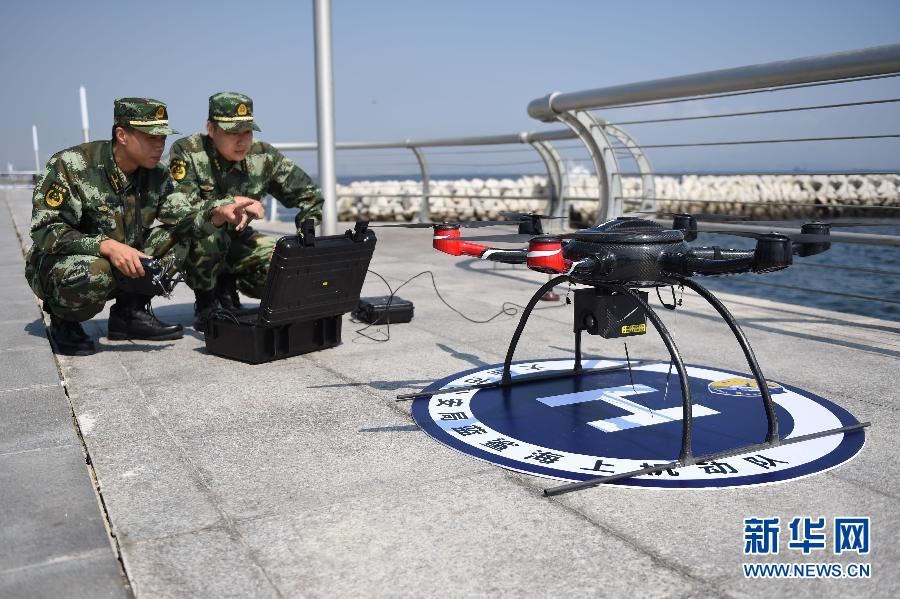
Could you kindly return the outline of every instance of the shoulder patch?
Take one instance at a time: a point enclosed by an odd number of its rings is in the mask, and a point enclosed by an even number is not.
[[[53,182],[45,192],[44,197],[45,203],[52,208],[58,208],[67,198],[69,193],[67,189],[58,183]]]
[[[175,181],[179,181],[183,179],[186,175],[186,161],[179,159],[172,159],[169,169],[172,177]]]

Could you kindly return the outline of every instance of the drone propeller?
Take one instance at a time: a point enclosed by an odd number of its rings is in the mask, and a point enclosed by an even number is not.
[[[478,243],[495,242],[501,242],[518,243],[527,242],[539,235],[531,234],[500,234],[498,235],[490,235],[470,237],[459,237],[459,241],[469,241]],[[563,235],[546,235],[549,237],[560,239],[567,238]]]
[[[529,234],[508,234],[490,235],[456,238],[461,241],[484,242],[503,242],[516,243],[527,242],[537,237],[544,238],[549,238],[562,240],[567,239],[576,239],[589,240],[591,235],[595,234],[602,237],[604,241],[609,242],[615,239],[624,241],[630,239],[640,238],[646,232],[636,231],[601,231],[583,230],[561,234],[543,234],[539,235]]]
[[[871,243],[867,240],[836,239],[827,234],[799,233],[786,233],[775,231],[768,233],[734,230],[705,230],[700,233],[710,233],[732,235],[757,239],[770,239],[776,237],[785,237],[794,242],[806,244],[854,243],[860,243],[864,244]]]
[[[751,217],[710,213],[696,213],[656,211],[643,211],[639,212],[630,212],[623,216],[650,214],[665,218],[686,217],[692,217],[698,221],[727,224],[732,223],[765,226],[799,226],[801,219],[781,220],[756,220]],[[865,219],[855,222],[838,220],[822,221],[813,219],[802,223],[822,225],[827,225],[833,228],[878,226],[898,225],[898,219]]]
[[[531,212],[525,212],[506,211],[499,213],[503,216],[507,218],[521,220],[525,220],[535,218],[543,220],[563,220],[569,217],[561,216],[553,216],[538,214]]]
[[[749,220],[749,218],[709,213],[697,213],[675,212],[649,210],[647,211],[636,211],[623,214],[626,217],[632,217],[636,215],[654,215],[658,217],[672,218],[679,217],[692,217],[699,221],[714,222],[727,222]]]
[[[899,220],[875,219],[871,219],[853,222],[836,220],[826,221],[817,220],[805,221],[799,223],[796,219],[792,221],[782,220],[763,220],[740,219],[732,221],[721,220],[722,223],[732,222],[749,225],[758,226],[782,226],[797,227],[803,224],[827,226],[831,228],[871,227],[884,226],[894,226],[900,224]]]

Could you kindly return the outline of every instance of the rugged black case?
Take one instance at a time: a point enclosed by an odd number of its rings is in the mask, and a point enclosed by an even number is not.
[[[282,237],[276,245],[263,296],[256,318],[247,318],[245,311],[239,319],[218,313],[208,321],[205,337],[207,350],[212,354],[254,364],[275,360],[336,346],[341,342],[341,316],[357,307],[361,290],[376,242],[375,233],[369,230],[355,240],[351,234],[320,237],[308,240],[295,235]]]
[[[210,319],[205,336],[207,349],[212,354],[252,364],[267,362],[336,346],[341,343],[341,333],[342,317],[338,315],[319,319],[295,322],[272,326],[261,326],[257,323],[238,323],[224,319]]]

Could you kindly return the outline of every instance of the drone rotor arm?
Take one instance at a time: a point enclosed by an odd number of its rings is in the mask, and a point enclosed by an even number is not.
[[[675,274],[688,276],[699,275],[717,275],[742,273],[752,271],[754,262],[754,251],[740,252],[744,255],[734,255],[738,252],[729,249],[727,256],[720,255],[711,248],[698,248],[687,253],[663,254],[661,260],[663,270]]]
[[[483,260],[512,264],[527,264],[527,250],[520,250],[492,248],[486,247],[477,257]],[[469,256],[474,254],[465,254]]]

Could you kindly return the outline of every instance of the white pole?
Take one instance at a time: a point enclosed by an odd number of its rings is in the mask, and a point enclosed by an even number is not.
[[[322,234],[327,235],[337,234],[337,224],[334,122],[333,97],[333,78],[331,28],[331,7],[330,0],[313,0],[315,52],[317,112],[318,156],[319,183],[324,199],[322,222]]]
[[[83,136],[83,140],[86,144],[89,140],[89,125],[86,92],[86,88],[82,85],[79,90],[80,97],[81,113]]]
[[[42,171],[39,155],[39,150],[37,130],[36,124],[32,126],[33,146],[35,162],[35,170],[39,175]]]

